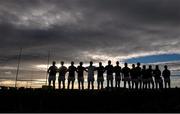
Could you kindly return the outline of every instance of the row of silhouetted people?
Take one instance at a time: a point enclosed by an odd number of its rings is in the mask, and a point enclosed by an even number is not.
[[[127,83],[129,88],[141,89],[152,88],[152,89],[157,88],[163,88],[163,84],[165,88],[170,88],[170,77],[171,73],[166,64],[164,68],[163,72],[161,72],[158,65],[155,66],[155,69],[152,69],[152,67],[150,64],[147,69],[146,66],[147,65],[143,65],[141,69],[140,63],[137,63],[137,65],[133,64],[131,69],[129,68],[127,63],[125,63],[123,68],[121,68],[118,61],[116,62],[116,66],[113,67],[110,60],[109,59],[108,64],[108,65],[104,67],[100,61],[98,67],[93,66],[93,62],[91,61],[89,66],[88,67],[84,67],[82,62],[79,63],[79,66],[75,67],[73,62],[71,62],[71,64],[68,68],[64,66],[64,62],[62,60],[61,64],[61,68],[57,68],[56,63],[57,62],[53,61],[52,66],[50,66],[47,72],[49,73],[49,77],[48,82],[49,80],[49,85],[50,87],[52,81],[53,83],[53,88],[55,88],[55,86],[56,74],[59,73],[58,81],[59,89],[61,89],[61,85],[63,86],[62,88],[65,89],[65,80],[66,80],[65,76],[67,72],[69,72],[68,79],[68,83],[67,87],[69,90],[70,86],[71,83],[72,87],[72,90],[74,87],[75,75],[77,72],[78,88],[80,89],[84,89],[84,72],[87,72],[88,76],[87,77],[88,85],[88,89],[90,89],[90,85],[93,90],[94,88],[94,80],[95,82],[94,76],[94,72],[97,71],[97,81],[98,89],[103,89],[104,78],[104,74],[106,71],[107,88],[112,87],[113,87],[113,83],[114,79],[113,73],[115,73],[115,86],[116,88],[120,87],[120,84],[122,80],[124,83],[124,88],[126,88]]]

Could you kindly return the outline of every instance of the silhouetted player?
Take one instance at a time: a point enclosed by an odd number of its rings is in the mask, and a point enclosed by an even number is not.
[[[115,85],[116,89],[118,86],[120,89],[121,76],[121,71],[122,73],[121,68],[119,65],[119,62],[117,60],[116,65],[114,68],[115,76]]]
[[[130,68],[129,68],[127,63],[125,63],[124,66],[123,70],[122,68],[123,78],[124,84],[124,88],[126,88],[126,82],[128,82],[129,88],[131,88],[130,79],[131,81],[130,74]]]
[[[109,59],[108,64],[105,68],[107,75],[107,88],[109,88],[109,81],[111,84],[111,88],[113,88],[113,71],[114,69],[112,64],[111,66],[111,61]]]
[[[152,89],[154,89],[154,85],[153,74],[152,66],[150,64],[149,67],[147,70],[148,83],[148,87],[150,90],[151,86],[152,84]]]
[[[168,88],[171,88],[170,81],[170,77],[171,73],[169,69],[168,71],[168,68],[166,64],[164,67],[165,68],[162,74],[162,75],[164,79],[164,83],[166,89],[168,84]]]
[[[80,91],[81,88],[84,89],[84,71],[86,71],[86,69],[87,68],[83,67],[83,62],[78,63],[81,64],[77,67],[78,79],[78,87]]]
[[[69,90],[70,82],[72,82],[72,89],[74,89],[75,73],[77,70],[78,69],[74,66],[74,62],[72,60],[71,65],[72,66],[69,66],[68,70],[69,74],[68,79],[68,88]]]
[[[138,78],[136,69],[135,64],[132,64],[132,68],[130,72],[132,83],[132,88],[136,87],[134,88],[138,89]]]
[[[54,62],[53,60],[52,66],[50,66],[47,72],[49,73],[49,77],[48,82],[49,80],[49,86],[51,86],[51,81],[53,81],[53,89],[55,89],[55,86],[56,74],[58,70],[59,69],[55,66],[56,64],[55,60]]]
[[[161,71],[159,70],[159,66],[157,64],[156,67],[154,71],[153,72],[155,80],[156,88],[156,89],[161,88],[163,88],[163,82],[161,76]]]
[[[139,61],[137,64],[136,71],[138,79],[138,85],[141,90],[142,87],[142,80],[141,69]]]
[[[63,85],[63,89],[65,89],[65,75],[67,71],[67,67],[64,66],[64,62],[62,60],[61,63],[61,67],[59,69],[59,80],[58,78],[59,85],[59,89],[61,89],[61,81]]]
[[[147,89],[148,79],[147,70],[145,65],[143,65],[143,68],[141,72],[142,76],[143,88],[143,89]]]
[[[96,68],[97,72],[97,79],[98,87],[98,91],[100,89],[100,85],[101,85],[101,89],[103,89],[103,85],[104,79],[103,75],[105,71],[104,65],[103,67],[101,62],[99,62],[99,67]]]
[[[88,71],[88,89],[90,89],[90,84],[92,87],[93,90],[94,88],[94,71],[97,69],[95,68],[97,67],[93,66],[93,62],[91,60],[90,62],[90,66],[87,67]]]

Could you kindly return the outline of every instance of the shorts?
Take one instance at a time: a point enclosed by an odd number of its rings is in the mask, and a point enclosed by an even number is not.
[[[93,82],[94,81],[94,77],[88,77],[88,81]]]
[[[143,82],[146,83],[148,82],[148,79],[142,79]]]
[[[153,78],[148,78],[148,82],[153,82]]]
[[[56,76],[54,76],[50,75],[48,79],[50,81],[55,81],[56,80]]]
[[[75,77],[68,77],[68,81],[75,81]]]
[[[155,79],[155,82],[158,83],[162,83],[162,79]]]
[[[61,81],[65,81],[65,76],[59,76],[58,80]]]
[[[118,76],[114,78],[116,79],[114,80],[120,81],[122,79],[120,78],[122,77]]]
[[[99,82],[103,82],[104,80],[104,78],[102,77],[98,77],[97,80]]]
[[[138,82],[138,79],[131,79],[133,83],[134,82]]]
[[[142,80],[141,76],[140,78],[139,76],[138,81],[141,82]]]
[[[84,78],[82,77],[78,77],[78,81],[80,82],[84,82]]]
[[[170,82],[170,78],[164,78],[164,82]]]
[[[107,80],[113,80],[113,75],[107,75]]]
[[[124,77],[123,81],[130,81],[131,80],[130,77]]]

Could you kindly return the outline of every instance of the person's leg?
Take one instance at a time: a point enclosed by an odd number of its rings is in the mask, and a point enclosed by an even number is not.
[[[55,80],[53,80],[53,89],[55,89]]]
[[[65,89],[65,80],[63,80],[63,89]]]
[[[131,89],[131,84],[129,80],[128,83],[129,89]]]
[[[153,79],[151,82],[152,86],[152,88],[153,90],[155,85]]]
[[[49,86],[51,86],[51,80],[49,80]]]
[[[88,91],[90,88],[90,81],[88,81]]]
[[[100,81],[98,81],[98,91],[100,88]]]
[[[69,79],[68,82],[68,88],[69,90],[70,83]]]
[[[94,81],[90,82],[92,83],[92,90],[94,90]]]
[[[72,82],[72,89],[74,89],[74,79]]]
[[[80,91],[80,83],[81,83],[79,79],[78,81],[78,88]]]
[[[109,79],[107,79],[107,88],[109,88]]]
[[[124,81],[124,88],[126,88],[126,81]]]
[[[61,89],[61,80],[58,80],[58,88]]]
[[[167,83],[168,82],[164,81],[165,89],[167,88]]]
[[[101,89],[103,89],[103,81],[101,81]]]
[[[169,79],[168,83],[168,87],[171,88],[171,84]]]
[[[118,86],[118,82],[116,78],[115,80],[115,86],[117,89]]]
[[[82,86],[82,90],[84,90],[84,81],[81,81]]]
[[[111,79],[110,83],[111,81],[111,88],[113,88],[113,79]]]

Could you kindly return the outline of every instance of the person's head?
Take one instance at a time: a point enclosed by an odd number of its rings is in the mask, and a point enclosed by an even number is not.
[[[61,61],[61,65],[63,66],[64,65],[64,61]]]
[[[78,63],[80,64],[81,67],[83,64],[83,62]]]
[[[137,66],[140,67],[140,63],[138,61]]]
[[[166,65],[163,67],[166,69],[169,67]]]
[[[92,60],[91,62],[90,60],[90,66],[94,65],[93,64]]]
[[[74,64],[73,60],[71,63],[71,66],[75,65]]]
[[[52,63],[54,67],[56,63],[56,62],[54,60]]]
[[[143,65],[143,69],[146,69],[146,65]]]
[[[108,64],[109,65],[111,65],[111,61],[109,59]]]
[[[117,60],[116,65],[119,66],[119,61],[118,62]]]
[[[153,66],[149,65],[149,69],[152,69],[152,67]]]
[[[135,68],[135,64],[132,64],[132,68]]]
[[[99,62],[99,66],[102,66],[102,62]]]
[[[159,66],[157,64],[155,68],[158,69],[159,69]]]
[[[124,66],[127,67],[129,65],[126,63],[124,63]]]

